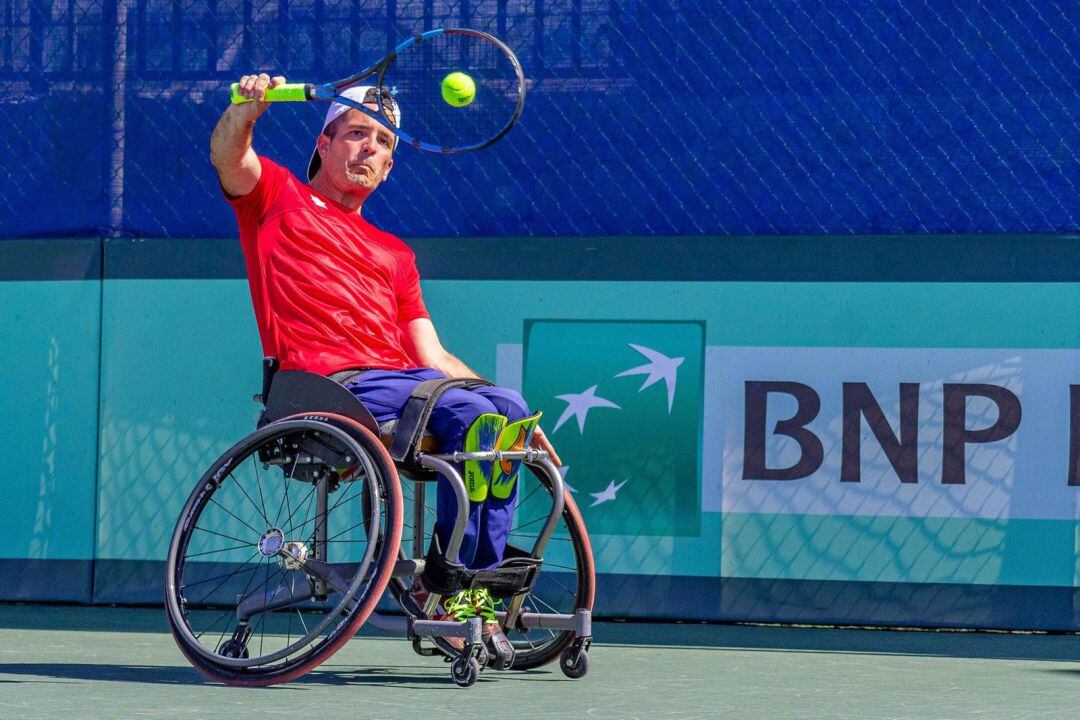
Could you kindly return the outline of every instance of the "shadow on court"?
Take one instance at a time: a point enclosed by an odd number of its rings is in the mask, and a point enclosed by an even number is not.
[[[855,654],[1069,662],[1080,661],[1080,635],[959,631],[934,631],[648,622],[621,622],[597,621],[593,626],[597,645],[634,647],[681,648],[721,652],[729,650],[802,653]],[[42,631],[128,633],[169,633],[164,611],[159,608],[131,608],[0,604],[0,629]],[[0,663],[0,674],[73,679],[115,680],[173,684],[200,684],[207,681],[194,671],[178,677],[175,669],[133,665]],[[431,674],[420,675],[409,672],[412,668],[362,668],[334,669],[332,662],[294,682],[301,684],[348,685],[430,683],[436,680]],[[359,636],[387,637],[386,633],[363,627]],[[1075,669],[1059,669],[1055,672],[1080,674],[1080,665]]]
[[[597,641],[607,644],[664,647],[692,647],[700,649],[820,653],[902,655],[986,659],[1066,661],[1080,660],[1080,634],[1017,633],[937,630],[900,630],[857,628],[831,628],[796,626],[730,625],[695,623],[656,623],[610,622],[597,624],[595,631]]]
[[[16,682],[47,683],[53,680],[75,680],[108,681],[176,685],[203,685],[205,680],[195,672],[187,673],[178,673],[175,667],[163,667],[99,664],[57,663],[0,663],[0,673],[9,676],[26,676],[25,680],[4,680],[9,683]]]
[[[173,666],[148,666],[91,663],[0,663],[0,674],[7,676],[0,683],[47,683],[57,681],[97,681],[163,685],[189,685],[194,686],[218,684],[205,678],[193,669],[178,669]],[[261,688],[266,691],[287,691],[294,686],[386,686],[447,685],[446,680],[440,675],[411,673],[405,668],[366,668],[352,667],[347,670],[327,670],[324,666],[284,685]],[[25,677],[25,680],[11,679],[10,676]]]

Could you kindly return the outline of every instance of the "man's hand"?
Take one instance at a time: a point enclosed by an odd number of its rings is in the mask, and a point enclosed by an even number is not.
[[[556,466],[561,467],[562,462],[550,441],[546,436],[541,428],[537,425],[532,436],[530,444],[534,448],[545,451],[549,454],[549,456]]]
[[[283,84],[287,81],[284,76],[276,76],[272,78],[266,73],[242,76],[238,84],[238,94],[255,102],[243,103],[233,106],[237,112],[243,115],[246,120],[253,122],[269,107],[270,103],[264,101],[267,90]]]

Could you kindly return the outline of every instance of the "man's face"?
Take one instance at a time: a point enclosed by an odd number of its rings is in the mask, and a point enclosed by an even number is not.
[[[396,137],[380,123],[357,110],[350,109],[327,128],[333,136],[320,135],[317,142],[322,167],[320,171],[332,185],[347,194],[369,195],[386,179],[393,165],[392,152]],[[374,104],[367,104],[373,111],[378,109]]]

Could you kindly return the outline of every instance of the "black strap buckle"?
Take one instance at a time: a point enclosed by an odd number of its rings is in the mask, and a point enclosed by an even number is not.
[[[342,385],[346,385],[348,383],[356,380],[371,368],[357,368],[355,369],[348,369],[335,372],[327,376],[330,379]]]

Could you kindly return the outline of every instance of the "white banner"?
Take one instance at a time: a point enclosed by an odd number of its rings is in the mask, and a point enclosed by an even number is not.
[[[1070,403],[1070,384],[1080,383],[1080,350],[893,348],[746,347],[709,346],[706,351],[702,507],[705,512],[1053,519],[1077,519],[1080,487],[1069,485],[1070,437]],[[907,384],[904,400],[909,429],[914,430],[917,416],[917,440],[901,431],[901,384]],[[878,437],[871,429],[867,415],[873,413],[877,405],[888,424],[877,423]],[[878,436],[892,443],[893,461],[888,457]],[[845,395],[848,401],[848,432],[844,433]],[[761,479],[786,474],[803,476],[791,479]]]

